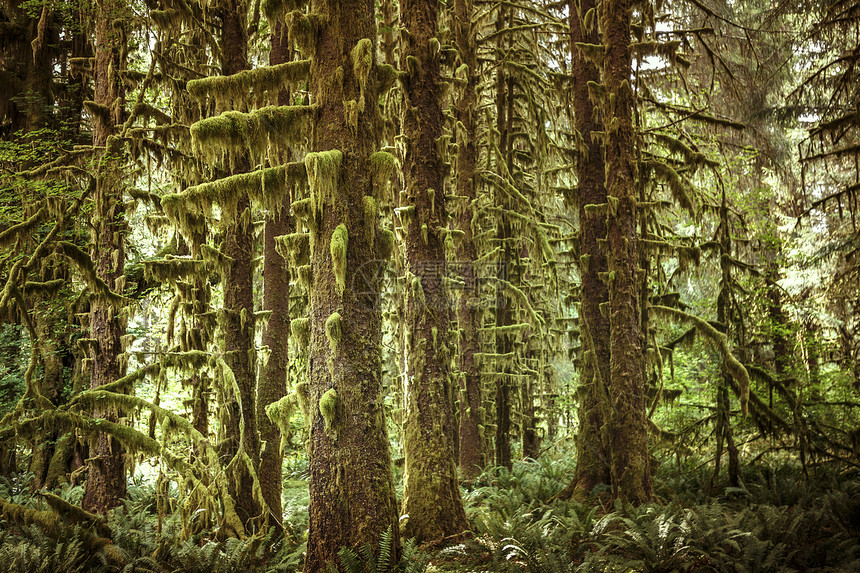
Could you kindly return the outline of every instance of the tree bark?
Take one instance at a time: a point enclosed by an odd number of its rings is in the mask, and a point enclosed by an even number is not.
[[[122,120],[124,91],[118,70],[124,69],[123,57],[125,36],[121,28],[124,16],[122,4],[115,0],[104,0],[97,6],[94,77],[94,101],[105,112],[94,114],[93,145],[104,150],[96,152],[98,166],[93,223],[96,230],[93,239],[93,259],[97,276],[115,291],[121,291],[125,262],[125,238],[128,231],[125,219],[120,167],[120,142],[110,137]],[[119,505],[126,494],[124,448],[112,437],[102,433],[91,442],[88,474],[82,506],[85,510],[101,513]],[[94,296],[91,302],[90,321],[90,337],[95,339],[92,361],[90,387],[96,388],[122,378],[125,368],[121,338],[125,331],[125,321],[110,301],[103,296]],[[119,416],[113,407],[94,407],[93,417],[116,422]]]
[[[378,299],[380,286],[377,276],[380,252],[378,218],[364,209],[374,195],[372,154],[377,150],[380,125],[377,98],[374,3],[369,0],[312,1],[311,17],[326,18],[316,37],[311,74],[311,93],[320,110],[312,148],[323,155],[306,157],[305,164],[320,177],[311,181],[311,200],[316,206],[311,216],[311,260],[309,381],[310,423],[310,520],[305,571],[316,573],[337,562],[337,552],[344,546],[355,547],[368,543],[377,548],[383,533],[391,528],[395,547],[399,547],[396,502],[382,400],[381,359],[381,312]],[[325,183],[333,176],[333,189]],[[368,74],[362,78],[366,63]]]
[[[267,214],[265,219],[263,272],[264,290],[263,309],[271,312],[262,340],[263,345],[269,347],[269,356],[264,367],[259,386],[257,406],[257,416],[260,429],[260,438],[267,446],[261,451],[259,475],[263,496],[269,509],[269,523],[280,529],[282,525],[282,468],[283,457],[280,451],[280,429],[266,416],[265,407],[286,395],[289,363],[290,301],[290,273],[287,262],[277,251],[275,237],[288,234],[291,229],[288,204],[280,209]],[[292,60],[292,54],[283,25],[279,23],[273,31],[271,37],[270,65],[276,65]],[[283,90],[278,97],[278,105],[289,105],[290,94]]]
[[[631,87],[630,24],[632,6],[630,0],[610,0],[600,5],[600,21],[605,49],[603,81],[606,96],[603,102],[605,142],[604,147],[608,220],[608,262],[610,341],[610,402],[609,441],[611,449],[613,496],[626,502],[641,503],[651,499],[650,460],[647,439],[643,343],[640,318],[640,281],[636,184],[638,177],[633,120],[634,95]]]
[[[224,407],[225,439],[223,454],[228,462],[243,451],[256,472],[260,467],[260,439],[257,428],[256,407],[256,387],[252,266],[253,249],[251,204],[248,196],[239,196],[236,208],[236,219],[227,226],[223,253],[232,259],[222,278],[224,287],[224,326],[225,340],[224,361],[234,374],[239,395],[234,395],[234,388],[221,388],[224,395],[230,397]],[[248,68],[247,54],[248,46],[246,4],[239,3],[225,8],[222,14],[222,35],[221,39],[222,75],[230,76]],[[253,477],[246,461],[239,459],[234,463],[229,490],[236,503],[236,512],[245,525],[247,533],[252,533],[252,521],[260,517],[262,512],[259,501],[254,496]],[[240,157],[231,171],[231,175],[250,171],[248,157]]]
[[[460,406],[459,411],[459,461],[461,476],[468,481],[473,481],[487,464],[484,429],[482,380],[475,356],[480,350],[479,328],[480,324],[480,294],[478,286],[477,252],[472,226],[475,199],[477,195],[476,184],[477,151],[476,140],[476,120],[478,59],[476,42],[472,30],[473,0],[455,0],[454,32],[462,63],[468,66],[466,81],[456,105],[455,114],[462,127],[462,133],[458,130],[458,147],[456,187],[461,206],[456,216],[456,228],[464,234],[456,244],[456,268],[463,280],[463,290],[457,302],[457,316],[460,346],[459,355]]]
[[[453,446],[454,422],[448,334],[451,327],[451,314],[443,281],[446,274],[445,248],[442,235],[447,219],[444,197],[443,162],[436,142],[442,135],[442,119],[439,51],[433,45],[438,29],[438,3],[434,0],[404,0],[401,6],[401,22],[407,31],[401,48],[409,75],[406,81],[403,130],[408,142],[405,161],[405,185],[409,204],[415,207],[413,214],[405,223],[407,292],[405,318],[407,328],[405,394],[406,417],[404,430],[405,482],[402,514],[408,517],[402,527],[404,534],[422,541],[439,539],[465,531],[468,527],[460,495]],[[418,61],[416,66],[409,65],[411,57]]]

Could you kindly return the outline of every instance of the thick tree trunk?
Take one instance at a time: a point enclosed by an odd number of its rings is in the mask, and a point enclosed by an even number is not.
[[[94,77],[95,87],[94,101],[105,111],[94,115],[93,145],[106,150],[96,153],[99,158],[93,222],[96,229],[93,239],[93,259],[97,275],[112,289],[121,292],[125,261],[125,238],[128,231],[124,215],[123,188],[120,181],[119,142],[110,138],[122,118],[124,91],[118,71],[124,68],[122,60],[124,35],[117,24],[123,22],[122,4],[114,0],[105,0],[97,6]],[[82,507],[88,511],[102,513],[119,505],[126,494],[126,479],[123,447],[111,437],[103,433],[91,442],[88,474]],[[93,353],[90,386],[96,388],[119,379],[124,373],[121,338],[125,331],[125,325],[119,309],[104,297],[96,296],[91,300],[90,323],[90,337],[95,340]],[[119,419],[115,408],[94,408],[93,417],[115,422]]]
[[[253,249],[251,204],[248,196],[240,196],[237,203],[235,220],[227,227],[223,253],[232,259],[223,276],[224,300],[225,363],[232,371],[239,394],[235,396],[233,388],[221,388],[225,395],[231,397],[225,407],[225,457],[228,462],[242,451],[249,458],[254,471],[258,471],[260,460],[260,440],[257,427],[256,408],[256,387],[252,266]],[[221,40],[222,74],[226,76],[238,73],[248,68],[247,55],[248,46],[246,14],[244,2],[222,12],[222,36]],[[240,459],[235,462],[230,482],[230,492],[236,503],[236,511],[249,533],[252,529],[251,521],[260,517],[262,512],[259,502],[254,496],[253,477],[246,462]],[[247,158],[239,158],[230,175],[251,171]]]
[[[449,376],[450,356],[448,333],[451,327],[451,317],[443,280],[446,273],[445,249],[442,235],[447,219],[444,197],[443,161],[439,155],[437,141],[442,136],[442,119],[439,53],[430,40],[436,39],[438,24],[438,3],[434,0],[404,0],[401,6],[401,22],[409,34],[401,45],[404,61],[417,60],[417,66],[407,66],[409,76],[406,82],[403,129],[408,141],[405,162],[405,183],[408,200],[415,210],[405,223],[406,245],[407,302],[405,316],[407,331],[405,394],[406,417],[404,433],[405,483],[402,514],[408,517],[403,526],[404,535],[423,541],[439,539],[464,531],[468,528],[460,494],[453,448],[454,422],[452,392]]]
[[[456,188],[461,203],[456,218],[456,229],[464,233],[456,245],[456,270],[463,280],[463,290],[457,302],[457,317],[459,332],[459,376],[460,384],[459,433],[459,460],[461,476],[468,481],[474,480],[487,464],[484,430],[482,382],[475,355],[480,352],[479,330],[480,324],[480,294],[478,286],[477,252],[472,226],[475,199],[477,195],[476,182],[477,149],[476,121],[478,58],[475,38],[472,32],[473,0],[455,0],[454,32],[462,63],[468,66],[466,82],[457,101],[455,112],[457,119],[462,125],[462,135],[459,129]]]
[[[381,314],[377,273],[381,238],[375,208],[373,175],[378,166],[370,157],[377,149],[379,134],[375,48],[376,31],[373,2],[368,0],[312,1],[312,17],[325,19],[316,39],[311,75],[311,91],[320,113],[312,147],[318,152],[305,158],[311,181],[311,200],[315,207],[311,216],[312,272],[309,367],[310,391],[310,521],[305,572],[325,572],[327,564],[336,563],[338,550],[345,546],[356,547],[368,542],[376,548],[384,531],[392,529],[395,547],[399,547],[396,502],[382,400],[381,359]]]
[[[612,484],[614,497],[633,503],[641,503],[651,499],[650,460],[647,439],[643,342],[640,318],[640,280],[636,185],[638,173],[635,151],[635,138],[632,120],[634,101],[631,87],[630,22],[632,7],[629,0],[609,0],[600,6],[600,20],[605,48],[603,83],[606,93],[603,105],[605,132],[604,155],[606,180],[608,221],[608,263],[610,339],[610,402],[609,439],[612,461]]]

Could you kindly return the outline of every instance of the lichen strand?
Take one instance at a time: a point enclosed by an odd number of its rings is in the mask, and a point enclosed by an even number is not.
[[[333,232],[330,244],[330,251],[332,259],[332,269],[334,274],[336,289],[339,295],[343,296],[346,284],[347,251],[348,243],[348,232],[345,224],[341,223]]]
[[[324,205],[332,198],[337,190],[343,154],[338,149],[328,151],[307,153],[304,160],[312,203],[312,212],[315,219],[320,216]]]
[[[262,107],[275,104],[279,93],[283,90],[293,91],[296,85],[307,78],[310,68],[310,60],[298,60],[244,71],[228,76],[216,76],[188,81],[187,88],[190,94],[203,103],[210,99],[214,100],[217,113],[228,109],[243,110],[253,107]]]
[[[316,106],[268,106],[249,113],[234,111],[227,111],[217,116],[198,121],[191,126],[192,139],[196,153],[208,161],[216,161],[225,157],[232,158],[246,152],[251,154],[253,163],[261,163],[265,152],[284,153],[304,139],[310,137],[317,111]]]

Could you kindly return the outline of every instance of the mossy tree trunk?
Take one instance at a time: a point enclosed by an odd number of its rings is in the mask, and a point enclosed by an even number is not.
[[[365,0],[343,0],[339,2],[313,0],[310,17],[320,24],[313,45],[311,95],[320,112],[313,140],[314,152],[306,157],[313,208],[311,227],[311,259],[309,380],[310,384],[310,519],[305,572],[319,573],[337,561],[337,552],[344,546],[357,547],[367,542],[376,548],[384,531],[393,530],[395,546],[399,547],[396,502],[382,400],[381,359],[381,314],[377,273],[382,241],[374,206],[379,198],[373,176],[381,120],[377,106],[376,30],[373,1]]]
[[[580,331],[583,352],[581,356],[579,398],[579,428],[576,440],[576,474],[566,493],[572,495],[587,494],[598,484],[609,484],[611,480],[610,450],[603,429],[608,417],[607,386],[610,380],[609,320],[600,311],[606,311],[609,299],[607,286],[599,277],[608,270],[605,250],[600,243],[606,239],[607,225],[605,214],[590,206],[602,205],[607,203],[603,152],[599,142],[592,137],[592,131],[603,131],[602,119],[588,95],[588,82],[600,82],[600,72],[594,63],[587,60],[576,46],[577,43],[596,44],[600,42],[596,26],[587,29],[583,20],[587,12],[595,7],[595,0],[584,0],[579,3],[571,1],[568,5],[572,46],[573,108],[575,126],[581,140],[576,144],[577,193],[576,202],[580,223],[579,241],[581,286]]]
[[[495,465],[512,469],[511,449],[511,392],[510,388],[513,370],[506,359],[506,365],[494,374],[496,378],[495,407]],[[502,285],[513,279],[514,255],[510,240],[512,236],[511,226],[503,212],[497,224],[497,239],[501,248],[501,258],[497,271],[499,279],[495,313],[495,327],[503,327],[513,324],[513,300],[506,295],[506,290]],[[511,143],[509,139],[509,129],[513,105],[512,82],[504,70],[504,66],[500,65],[496,77],[496,128],[498,132],[498,150],[497,159],[499,172],[508,173],[512,171]],[[510,335],[501,330],[495,333],[495,351],[498,355],[507,356],[514,352],[513,340]],[[500,5],[496,23],[496,31],[501,32],[507,26],[508,10]],[[502,212],[510,207],[509,200],[505,197],[501,202]],[[502,50],[499,46],[499,63],[502,63]]]
[[[401,6],[401,22],[407,33],[400,46],[408,75],[404,82],[405,92],[403,130],[408,142],[404,166],[407,202],[415,210],[405,223],[405,250],[407,285],[405,320],[407,330],[405,387],[404,391],[406,416],[404,432],[405,484],[402,514],[408,517],[403,526],[404,535],[424,541],[439,539],[465,531],[468,527],[461,499],[453,446],[454,420],[450,366],[449,332],[451,328],[451,317],[444,279],[446,272],[445,245],[442,237],[447,220],[444,197],[444,172],[437,142],[442,135],[442,103],[438,41],[438,3],[434,0],[405,0]]]
[[[478,64],[476,39],[472,32],[473,0],[456,0],[454,6],[454,32],[462,63],[468,66],[466,81],[457,100],[455,114],[462,127],[459,132],[456,183],[456,192],[461,203],[455,218],[456,229],[464,233],[456,244],[456,257],[457,269],[463,281],[462,293],[457,302],[457,319],[459,331],[459,378],[460,384],[459,435],[459,460],[461,476],[468,481],[474,480],[486,466],[487,458],[485,449],[482,382],[475,355],[480,352],[480,294],[478,286],[477,252],[472,225],[476,197],[477,137],[476,107],[477,101]]]
[[[599,6],[602,36],[605,52],[602,78],[606,96],[602,103],[605,127],[604,158],[608,205],[607,260],[609,291],[610,351],[610,400],[609,441],[611,449],[613,494],[616,498],[633,503],[641,503],[652,499],[644,370],[643,335],[641,329],[639,246],[637,223],[637,187],[638,173],[633,119],[634,97],[631,85],[630,26],[632,6],[629,0],[608,0]]]
[[[96,6],[94,85],[94,101],[101,113],[94,113],[93,138],[97,166],[92,245],[96,273],[112,290],[123,291],[125,256],[125,241],[128,230],[125,218],[120,164],[121,144],[113,135],[118,125],[122,122],[124,89],[118,72],[125,67],[124,3],[117,0],[104,0]],[[125,331],[125,321],[116,307],[104,296],[94,294],[90,306],[89,326],[90,336],[94,341],[90,356],[92,360],[90,385],[93,389],[121,378],[125,369],[121,338]],[[126,474],[123,447],[112,437],[102,433],[91,442],[87,480],[82,506],[86,511],[102,513],[119,505],[126,494]],[[118,416],[115,408],[95,408],[92,416],[116,423]]]
[[[263,309],[271,312],[263,335],[262,344],[269,348],[269,356],[262,373],[257,400],[257,416],[260,429],[260,440],[266,444],[260,455],[259,478],[263,496],[269,509],[269,522],[280,528],[282,520],[282,475],[281,470],[283,459],[280,449],[280,430],[266,415],[264,407],[279,400],[286,394],[289,362],[290,302],[290,271],[286,261],[277,251],[275,237],[291,233],[289,207],[285,204],[281,209],[267,213],[265,220],[263,274],[264,288]],[[270,65],[276,65],[292,60],[292,52],[284,26],[280,21],[272,32],[271,39]],[[290,94],[284,89],[278,96],[278,105],[289,105]]]
[[[230,492],[236,502],[236,511],[248,531],[252,529],[251,521],[261,517],[260,501],[254,497],[254,478],[244,457],[250,458],[250,465],[257,471],[260,461],[260,439],[257,428],[256,405],[256,387],[252,266],[253,251],[251,202],[247,195],[240,195],[237,202],[235,219],[227,226],[223,249],[223,253],[232,260],[223,274],[224,306],[225,363],[231,369],[236,382],[235,388],[221,388],[224,395],[229,397],[224,412],[225,436],[224,451],[227,462],[235,458],[230,484]],[[229,76],[248,69],[247,53],[248,49],[247,15],[248,7],[245,2],[231,3],[221,11],[221,41],[222,75]],[[237,157],[230,175],[251,171],[248,157]]]

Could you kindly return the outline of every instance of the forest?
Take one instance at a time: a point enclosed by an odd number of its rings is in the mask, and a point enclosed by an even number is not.
[[[860,571],[860,0],[0,0],[0,572],[100,572],[511,573]]]

